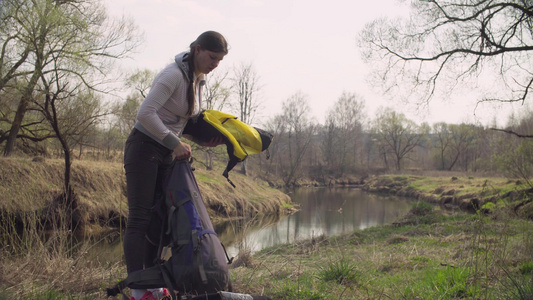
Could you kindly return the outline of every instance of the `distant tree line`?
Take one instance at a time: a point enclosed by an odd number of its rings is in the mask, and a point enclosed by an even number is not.
[[[285,101],[283,114],[270,118],[267,128],[274,133],[275,139],[270,151],[272,155],[271,161],[262,162],[265,171],[280,177],[286,185],[294,185],[301,179],[310,177],[327,183],[327,178],[341,178],[346,175],[363,175],[382,172],[395,172],[433,170],[491,174],[523,179],[529,183],[529,179],[533,174],[533,140],[510,134],[485,126],[465,123],[457,124],[440,123],[432,124],[417,124],[403,114],[385,107],[372,119],[367,119],[362,110],[365,101],[355,94],[344,93],[327,113],[325,124],[317,124],[310,120],[309,109],[305,96],[299,93]],[[533,132],[533,112],[529,112],[518,118],[512,117],[508,120],[507,131],[518,132],[525,134]]]

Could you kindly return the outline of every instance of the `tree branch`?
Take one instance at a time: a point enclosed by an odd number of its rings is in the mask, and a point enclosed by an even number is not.
[[[490,130],[492,130],[506,133],[514,135],[520,138],[533,138],[533,135],[526,135],[517,133],[512,130],[502,129],[494,128],[490,128]]]

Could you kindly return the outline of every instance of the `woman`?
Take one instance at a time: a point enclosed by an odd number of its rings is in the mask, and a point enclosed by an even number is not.
[[[205,82],[204,77],[215,68],[228,52],[228,46],[224,37],[218,32],[208,31],[201,34],[190,46],[190,50],[177,55],[175,61],[162,70],[156,77],[149,93],[141,105],[137,115],[137,121],[125,144],[124,164],[126,176],[129,213],[124,240],[124,253],[128,274],[154,265],[158,246],[148,241],[147,237],[159,235],[155,232],[149,232],[151,218],[154,201],[161,193],[162,183],[170,169],[173,158],[180,160],[189,158],[191,154],[191,146],[179,140],[189,117],[199,113],[201,104],[201,88]],[[144,290],[132,289],[132,300],[148,300],[157,299],[168,293],[165,289],[153,290]],[[212,141],[205,146],[216,146],[223,141]]]

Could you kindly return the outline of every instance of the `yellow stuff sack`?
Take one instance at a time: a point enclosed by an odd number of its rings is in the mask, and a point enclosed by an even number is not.
[[[228,164],[223,174],[229,181],[228,174],[231,169],[239,162],[244,161],[249,154],[257,154],[267,149],[272,141],[273,135],[263,130],[247,124],[239,120],[235,116],[216,110],[204,110],[197,117],[190,118],[182,134],[190,136],[193,141],[199,144],[206,143],[217,137],[222,137],[227,147],[227,151],[229,158]]]

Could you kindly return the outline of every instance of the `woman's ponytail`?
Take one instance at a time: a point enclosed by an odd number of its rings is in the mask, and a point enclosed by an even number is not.
[[[189,83],[188,85],[187,94],[188,110],[187,115],[190,116],[194,113],[195,107],[195,100],[194,79],[194,71],[195,67],[194,62],[195,51],[193,45],[197,42],[193,42],[191,45],[191,50],[188,57],[188,61],[187,59],[189,69],[188,72]]]

